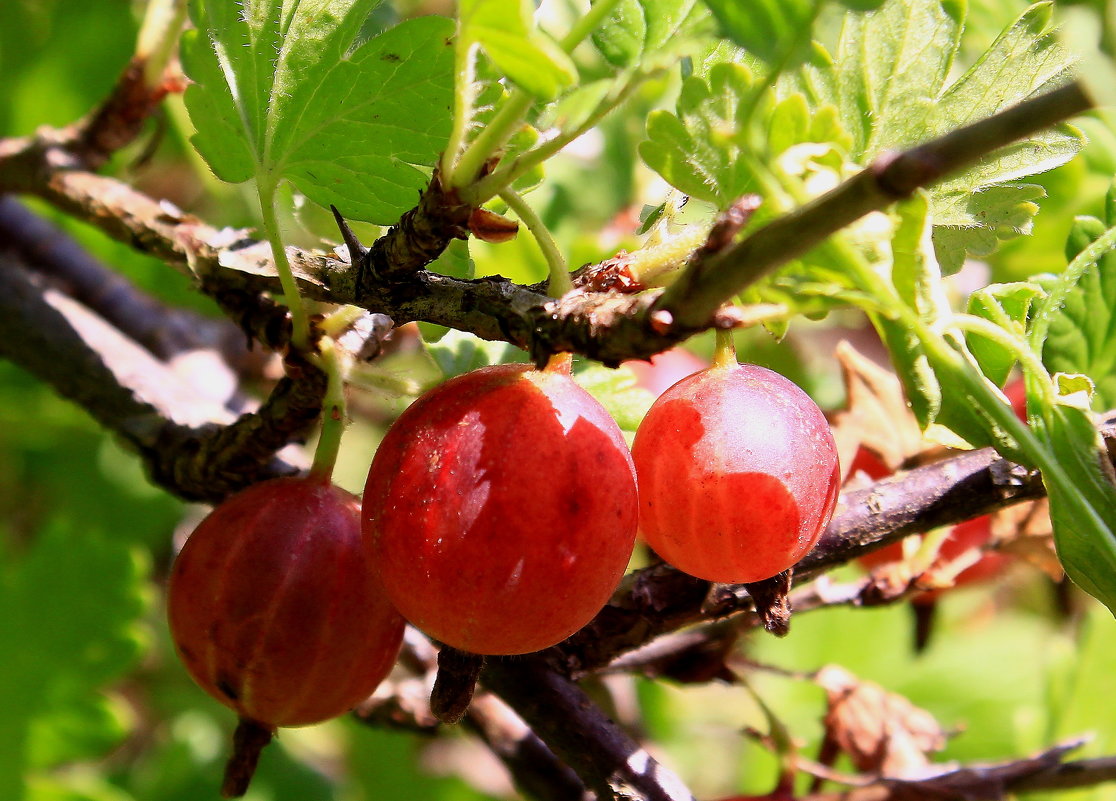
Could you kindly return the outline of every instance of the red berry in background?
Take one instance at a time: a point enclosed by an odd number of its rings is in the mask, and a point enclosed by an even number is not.
[[[817,541],[836,504],[840,474],[835,442],[822,412],[798,386],[779,374],[752,364],[711,367],[674,385],[657,400],[640,425],[632,449],[640,487],[640,530],[649,545],[669,563],[699,578],[722,583],[756,582],[773,576],[796,564]]]
[[[634,543],[637,518],[637,495],[632,462],[620,430],[601,405],[560,369],[535,370],[523,365],[496,365],[458,376],[419,398],[393,425],[377,450],[363,496],[363,526],[391,601],[410,622],[434,638],[463,651],[484,654],[525,654],[554,645],[586,624],[605,605],[626,568]]]
[[[623,363],[635,376],[637,385],[647,390],[657,397],[674,384],[698,371],[708,368],[708,363],[698,357],[685,348],[678,347],[653,355],[649,361],[630,360]]]
[[[194,680],[213,697],[265,728],[306,725],[338,716],[369,696],[392,668],[401,642],[404,622],[388,602],[362,543],[357,498],[318,478],[281,478],[252,486],[219,505],[193,532],[172,567],[167,594],[169,625],[179,655]]]

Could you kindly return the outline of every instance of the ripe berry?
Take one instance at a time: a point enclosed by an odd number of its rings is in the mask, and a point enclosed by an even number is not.
[[[633,548],[637,517],[635,474],[622,434],[602,406],[560,369],[533,370],[523,365],[497,365],[459,376],[419,398],[394,424],[379,447],[370,470],[363,499],[364,530],[390,599],[409,621],[434,638],[462,650],[482,654],[520,654],[547,648],[581,628],[604,606],[622,576]]]
[[[756,582],[773,576],[796,564],[817,541],[835,506],[840,478],[836,446],[822,412],[805,393],[785,377],[756,365],[735,364],[711,367],[675,384],[656,401],[639,427],[632,451],[639,480],[641,532],[650,546],[669,563],[699,578],[722,583]]]
[[[170,628],[179,655],[194,680],[213,697],[265,728],[307,725],[340,715],[370,695],[390,670],[399,650],[404,622],[384,596],[361,540],[357,498],[318,478],[281,478],[252,486],[218,506],[191,535],[174,564],[169,581],[167,602]]]

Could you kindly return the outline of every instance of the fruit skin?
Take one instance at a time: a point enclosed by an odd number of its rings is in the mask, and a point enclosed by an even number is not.
[[[370,469],[363,499],[363,528],[390,599],[410,622],[434,638],[462,650],[483,654],[520,654],[547,648],[580,629],[604,606],[622,576],[633,548],[637,518],[635,474],[621,431],[600,404],[561,371],[531,369],[524,365],[497,365],[461,375],[427,393],[404,412],[382,441]]]
[[[191,676],[205,691],[246,718],[272,727],[307,725],[340,715],[370,695],[392,667],[401,643],[404,621],[387,601],[362,543],[357,498],[318,478],[280,478],[255,485],[221,503],[193,532],[173,565],[168,588],[168,617],[176,649]]]
[[[834,440],[822,412],[802,390],[780,374],[752,364],[714,366],[675,384],[655,402],[638,429],[632,451],[639,480],[640,500],[640,531],[650,546],[669,563],[699,578],[722,583],[753,582],[772,577],[798,562],[817,541],[835,506],[841,476]]]

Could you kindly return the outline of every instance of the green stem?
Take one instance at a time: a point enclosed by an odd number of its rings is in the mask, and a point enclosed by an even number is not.
[[[731,367],[738,364],[737,356],[733,331],[729,329],[717,329],[715,333],[715,349],[713,359],[713,366],[721,368]]]
[[[505,188],[500,192],[500,196],[524,223],[539,245],[549,269],[548,293],[554,297],[561,297],[572,290],[573,286],[566,261],[546,226],[532,208],[524,201],[520,195],[510,188]]]
[[[344,368],[341,357],[331,339],[325,336],[318,342],[319,356],[313,361],[327,376],[327,388],[323,400],[321,429],[310,471],[310,475],[330,482],[340,448],[340,444],[346,421],[346,405],[344,379]]]
[[[510,139],[521,124],[527,112],[535,102],[533,96],[522,90],[517,88],[512,90],[508,98],[489,124],[484,129],[465,149],[453,170],[451,186],[460,190],[476,181],[490,157],[496,154]],[[481,201],[474,204],[480,205]]]
[[[995,342],[1012,353],[1019,361],[1025,372],[1044,379],[1041,383],[1043,390],[1043,405],[1054,404],[1055,398],[1049,382],[1049,374],[1042,363],[1040,358],[1026,342],[1012,335],[1002,327],[988,320],[968,314],[955,314],[949,322],[961,330],[977,334]]]
[[[280,236],[275,199],[276,187],[273,181],[257,178],[257,190],[261,206],[263,233],[270,243],[273,257],[284,297],[284,302],[290,310],[292,322],[291,344],[297,350],[305,351],[309,344],[309,321],[301,300],[297,285]]]
[[[512,90],[504,104],[485,128],[466,148],[451,171],[452,178],[446,184],[460,190],[475,182],[489,159],[505,146],[522,122],[535,101],[533,96],[518,87]],[[590,9],[561,41],[559,46],[568,54],[605,19],[619,3],[619,0],[602,0],[593,5]],[[478,198],[469,193],[464,199],[478,206],[498,194],[500,188],[511,184],[511,180],[498,185],[490,183],[487,196]],[[463,127],[467,124],[463,116],[460,123],[455,119],[455,126],[459,124]]]
[[[559,45],[567,54],[572,52],[592,31],[596,29],[619,4],[622,0],[599,0],[592,4],[588,12],[582,17],[578,21],[567,35],[560,41]]]
[[[451,133],[441,160],[441,177],[444,185],[452,186],[457,165],[456,159],[463,145],[469,121],[472,117],[476,92],[475,79],[475,52],[477,46],[475,42],[467,42],[458,37],[455,49],[454,92],[454,108]]]
[[[509,186],[517,179],[553,156],[563,148],[593,128],[609,113],[626,100],[649,75],[638,73],[630,78],[617,93],[608,95],[577,128],[563,132],[533,149],[522,153],[506,165],[502,166],[462,193],[463,198],[476,205],[480,205],[498,194],[503,187]]]
[[[709,226],[696,224],[688,226],[676,234],[662,240],[659,244],[634,251],[627,256],[625,264],[633,279],[644,286],[655,286],[665,276],[669,275],[685,264],[690,255],[706,241],[709,233]]]
[[[362,307],[351,305],[343,305],[323,318],[317,327],[323,335],[335,339],[356,323],[359,319],[367,313]]]
[[[1054,311],[1061,307],[1069,293],[1077,283],[1083,273],[1116,245],[1116,226],[1108,229],[1097,239],[1079,253],[1059,276],[1057,282],[1035,312],[1034,320],[1029,337],[1029,342],[1036,353],[1042,353]]]
[[[158,84],[179,40],[187,14],[187,0],[152,0],[146,7],[142,24],[137,40],[136,56],[144,61],[144,83],[150,87]]]

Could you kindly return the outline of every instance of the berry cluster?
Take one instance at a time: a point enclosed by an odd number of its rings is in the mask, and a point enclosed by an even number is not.
[[[473,654],[508,655],[537,651],[558,643],[588,623],[609,600],[628,564],[639,528],[650,547],[677,568],[715,582],[752,582],[770,577],[794,565],[815,544],[835,505],[839,475],[835,445],[823,415],[804,392],[779,374],[751,365],[714,366],[682,379],[657,399],[637,433],[631,454],[618,426],[599,403],[573,381],[568,357],[539,370],[523,365],[493,365],[452,379],[413,403],[388,431],[372,462],[362,503],[319,477],[279,479],[252,487],[217,507],[192,535],[174,565],[168,590],[170,626],[179,654],[195,681],[257,731],[308,724],[339,715],[372,693],[393,666],[405,619],[441,643]]]

